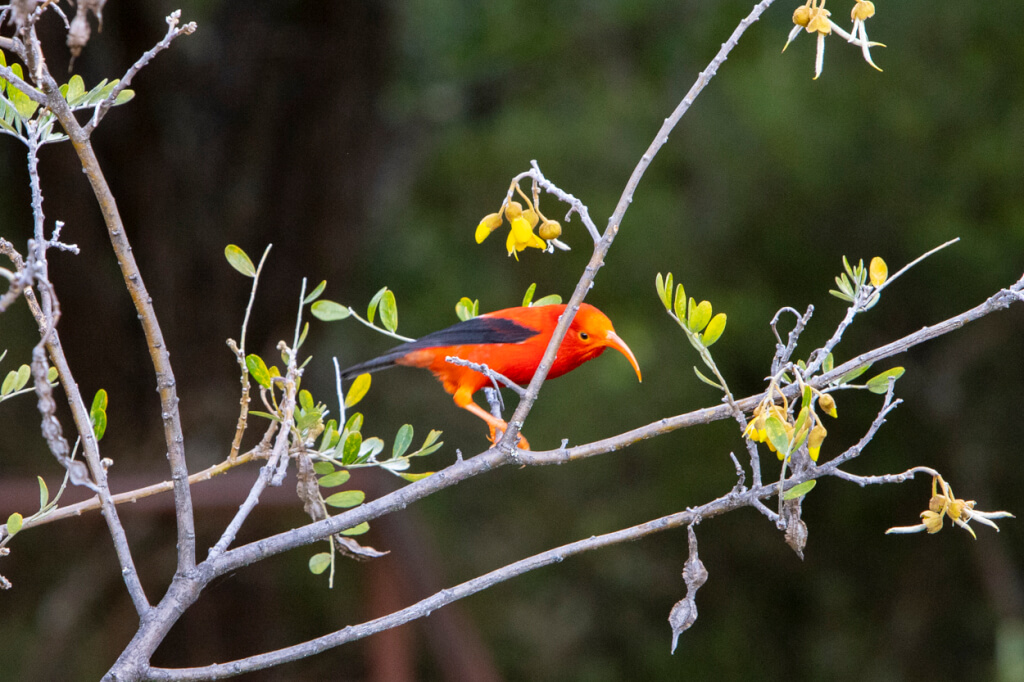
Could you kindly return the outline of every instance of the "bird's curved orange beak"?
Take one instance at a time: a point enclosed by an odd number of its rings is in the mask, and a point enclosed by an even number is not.
[[[642,382],[642,377],[641,372],[634,354],[625,342],[613,331],[609,330],[606,335],[607,339],[607,345],[617,350],[626,357],[634,369],[638,378],[638,381]]]

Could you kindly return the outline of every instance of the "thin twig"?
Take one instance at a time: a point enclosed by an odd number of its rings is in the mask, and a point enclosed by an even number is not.
[[[175,488],[175,509],[177,525],[177,573],[191,572],[195,565],[195,535],[192,503],[188,483],[188,475],[176,388],[176,382],[163,336],[152,302],[131,249],[116,202],[100,166],[87,133],[78,122],[66,100],[62,96],[56,82],[45,68],[40,55],[33,54],[28,62],[37,61],[41,66],[43,78],[41,83],[46,104],[57,117],[67,133],[75,149],[98,202],[119,266],[141,322],[156,375],[167,453]]]
[[[178,28],[181,11],[176,9],[166,19],[168,30],[163,39],[139,58],[127,71],[107,97],[95,107],[93,115],[90,120],[83,128],[84,134],[88,137],[113,105],[120,93],[130,85],[133,78],[144,67],[160,52],[169,47],[172,41],[179,36],[192,34],[196,30],[197,26],[195,22],[190,22]]]

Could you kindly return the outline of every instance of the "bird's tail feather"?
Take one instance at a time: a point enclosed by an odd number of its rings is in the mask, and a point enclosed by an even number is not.
[[[357,364],[342,370],[340,375],[344,379],[348,379],[361,374],[375,372],[387,369],[396,366],[396,361],[407,353],[407,351],[400,352],[391,352],[365,362]]]

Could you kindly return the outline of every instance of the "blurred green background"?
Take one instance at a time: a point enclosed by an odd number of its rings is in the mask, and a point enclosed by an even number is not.
[[[528,284],[568,297],[589,256],[588,238],[576,219],[565,225],[570,254],[505,256],[502,232],[478,247],[472,233],[480,217],[497,209],[511,178],[536,159],[549,179],[586,202],[602,227],[650,138],[751,5],[658,0],[329,2],[208,0],[182,3],[183,18],[200,24],[136,78],[136,100],[112,112],[94,137],[176,362],[190,470],[200,470],[226,456],[237,413],[237,370],[223,340],[237,336],[249,285],[223,262],[223,246],[236,242],[255,257],[274,243],[250,330],[250,347],[271,359],[277,339],[290,338],[301,277],[328,281],[327,297],[360,307],[384,284],[396,291],[401,332],[415,337],[456,322],[453,305],[462,295],[479,300],[483,311],[518,305]],[[1004,0],[978,5],[910,1],[878,4],[868,28],[882,74],[865,65],[858,49],[829,37],[823,76],[813,81],[814,39],[803,34],[781,55],[794,5],[779,2],[749,30],[647,172],[588,301],[605,311],[640,359],[644,383],[613,353],[547,385],[525,429],[535,449],[582,443],[717,402],[717,394],[692,376],[697,357],[654,296],[654,274],[671,270],[691,294],[730,316],[714,355],[738,396],[761,391],[774,348],[768,321],[780,306],[817,307],[798,356],[828,339],[845,308],[827,293],[842,260],[884,256],[892,271],[948,238],[963,240],[920,265],[849,331],[836,354],[840,361],[974,306],[1024,273],[1024,5]],[[400,630],[245,679],[508,680],[740,679],[835,680],[1024,680],[1024,533],[1018,520],[979,530],[977,542],[956,528],[933,536],[886,537],[886,527],[914,523],[931,491],[923,480],[871,489],[825,480],[805,502],[810,541],[801,562],[763,516],[748,510],[703,523],[697,530],[709,580],[697,597],[700,618],[670,657],[667,612],[685,593],[686,538],[681,530],[586,555],[508,582]],[[735,424],[720,423],[673,434],[570,466],[501,470],[446,491],[374,526],[364,541],[392,554],[372,564],[343,566],[334,591],[305,568],[314,547],[284,555],[218,580],[175,628],[153,662],[160,665],[204,665],[278,648],[354,623],[550,547],[668,514],[725,494],[735,481],[728,452],[744,450]],[[1022,305],[884,363],[908,367],[896,391],[905,401],[850,471],[867,475],[932,465],[980,508],[1021,512]],[[110,393],[106,447],[115,492],[167,477],[158,404],[145,346],[91,196],[69,145],[44,150],[42,166],[47,218],[67,221],[63,237],[82,246],[82,256],[54,253],[51,268],[62,301],[64,343],[84,394]],[[0,569],[16,586],[0,596],[1,680],[96,679],[134,633],[135,623],[101,519],[96,513],[18,536]],[[368,432],[390,439],[399,425],[444,429],[445,448],[420,464],[434,470],[486,446],[480,421],[456,408],[428,373],[400,369],[378,375],[364,405]],[[0,407],[0,516],[31,510],[37,473],[56,488],[60,473],[42,443],[31,397]],[[170,4],[111,1],[102,27],[74,66],[89,84],[119,74],[163,35]],[[388,348],[390,341],[348,321],[313,325],[305,387],[333,405],[331,355],[350,365]],[[144,583],[155,600],[173,571],[173,517],[165,500],[122,509]],[[0,178],[3,235],[23,247],[30,223],[23,149],[4,137]],[[254,468],[196,488],[200,555],[211,546],[256,474]],[[844,392],[821,457],[832,457],[860,438],[881,402],[874,394]],[[304,519],[290,482],[262,503],[239,542],[300,525]],[[23,305],[0,318],[3,373],[28,359],[34,331]],[[60,21],[49,16],[46,35],[51,70],[66,72]],[[375,495],[401,484],[395,477],[366,475],[356,481]],[[832,2],[833,19],[846,26],[850,3]],[[777,476],[777,461],[765,459],[765,477]],[[547,196],[545,213],[563,214]]]

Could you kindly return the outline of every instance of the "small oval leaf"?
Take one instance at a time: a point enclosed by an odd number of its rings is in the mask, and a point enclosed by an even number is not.
[[[380,307],[381,322],[388,331],[395,332],[398,324],[397,305],[394,294],[391,290],[387,290],[382,299]]]
[[[331,565],[331,554],[326,552],[313,555],[309,560],[309,571],[315,575],[321,574]]]
[[[319,479],[319,485],[326,488],[335,487],[345,484],[350,478],[350,472],[346,470],[340,470],[326,475]]]
[[[325,289],[326,285],[326,280],[324,280],[308,295],[307,295],[303,302],[304,304],[308,304],[314,301],[322,294]]]
[[[256,272],[254,264],[247,254],[239,246],[232,244],[225,246],[225,256],[229,264],[240,273],[248,277],[254,277]]]
[[[894,367],[870,379],[866,384],[869,391],[878,394],[884,394],[888,391],[889,379],[891,377],[897,381],[904,373],[906,368],[900,367]]]
[[[325,504],[337,508],[349,508],[357,506],[365,501],[365,492],[357,490],[348,490],[332,494],[324,500]]]
[[[351,310],[347,307],[333,301],[324,299],[314,302],[311,307],[311,311],[314,317],[326,322],[341,320],[346,318],[351,315]]]
[[[715,343],[721,336],[726,326],[727,318],[726,313],[719,313],[713,317],[708,324],[702,337],[702,341],[705,347],[709,347]]]
[[[355,536],[364,534],[368,531],[370,527],[368,522],[364,522],[354,527],[340,532],[345,536]]]
[[[356,377],[353,381],[347,393],[345,400],[345,407],[348,408],[352,407],[359,403],[366,395],[370,387],[372,379],[370,373],[365,373]]]
[[[19,513],[12,513],[7,520],[7,533],[12,536],[21,530],[23,523],[23,516]]]
[[[409,424],[404,424],[398,431],[393,446],[392,457],[400,457],[407,451],[411,444],[413,438],[414,430],[413,426]]]
[[[791,488],[784,493],[783,500],[792,500],[804,496],[814,488],[817,482],[816,480],[809,480]]]
[[[269,388],[271,384],[271,375],[265,363],[262,358],[255,354],[250,354],[245,358],[246,366],[250,374],[257,383],[265,388]]]

